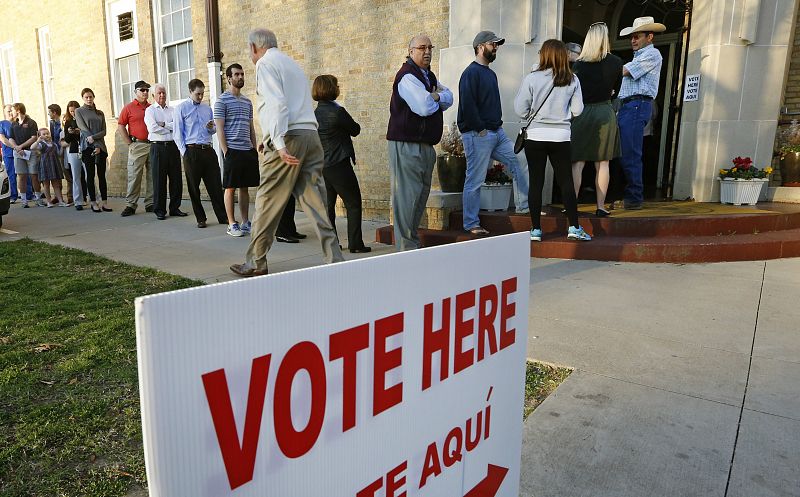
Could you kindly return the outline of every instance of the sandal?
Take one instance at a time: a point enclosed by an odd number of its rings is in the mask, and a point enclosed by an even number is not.
[[[473,235],[488,235],[489,231],[480,226],[475,227],[468,229],[464,231],[466,232]]]

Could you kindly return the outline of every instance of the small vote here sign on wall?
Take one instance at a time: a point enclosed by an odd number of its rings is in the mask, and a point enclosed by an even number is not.
[[[136,323],[145,456],[150,496],[368,497],[435,496],[459,497],[518,496],[527,331],[530,247],[526,232],[143,297],[136,300]]]

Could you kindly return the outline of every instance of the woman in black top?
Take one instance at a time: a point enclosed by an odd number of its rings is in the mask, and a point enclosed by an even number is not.
[[[348,233],[348,245],[351,253],[366,253],[372,250],[363,243],[361,224],[362,210],[360,189],[353,167],[355,163],[355,154],[351,137],[357,136],[360,132],[360,127],[343,107],[334,101],[339,95],[338,79],[331,75],[321,75],[316,78],[312,87],[312,98],[318,102],[315,114],[318,124],[318,131],[324,151],[324,161],[323,176],[326,184],[328,216],[335,231],[335,208],[337,195],[342,197],[347,213]]]
[[[583,168],[586,161],[594,161],[596,170],[596,215],[602,217],[608,216],[609,212],[605,208],[605,200],[609,182],[609,160],[621,156],[619,133],[616,117],[611,101],[618,93],[622,79],[622,60],[609,52],[608,27],[603,23],[594,23],[589,28],[581,53],[573,67],[575,74],[580,79],[584,105],[584,111],[572,121],[572,171],[576,197],[580,189]]]
[[[73,182],[73,190],[72,194],[76,210],[83,210],[83,205],[86,193],[85,178],[85,172],[83,168],[79,151],[80,133],[75,117],[75,112],[80,106],[77,101],[69,101],[63,119],[61,146],[67,149],[67,162],[72,172]]]

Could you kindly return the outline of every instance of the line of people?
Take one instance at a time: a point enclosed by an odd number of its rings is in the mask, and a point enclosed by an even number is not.
[[[630,38],[635,58],[626,64],[610,52],[607,25],[602,22],[591,24],[581,50],[554,39],[544,41],[539,53],[539,62],[523,80],[514,101],[514,110],[526,123],[523,148],[527,159],[527,167],[517,159],[512,142],[503,131],[502,110],[497,75],[489,67],[506,40],[490,31],[480,31],[473,40],[475,59],[462,73],[459,82],[458,127],[462,135],[467,166],[463,197],[463,228],[467,233],[480,236],[490,233],[480,225],[479,214],[480,190],[491,162],[495,160],[507,165],[513,175],[517,213],[531,213],[531,241],[542,241],[541,210],[546,165],[549,160],[553,167],[569,222],[567,238],[587,242],[592,238],[579,224],[576,198],[585,161],[594,162],[597,172],[597,217],[609,216],[604,203],[609,181],[609,160],[621,157],[626,181],[624,204],[625,209],[642,209],[642,145],[645,126],[650,118],[652,102],[657,94],[662,58],[653,45],[654,34],[666,30],[665,25],[643,16],[619,34]],[[453,103],[452,93],[436,77],[430,69],[433,47],[429,36],[417,36],[409,43],[407,59],[395,77],[387,133],[395,244],[400,251],[420,247],[418,228],[429,195],[435,154],[433,147],[442,138],[442,115]],[[576,52],[574,65],[570,68],[570,51]]]

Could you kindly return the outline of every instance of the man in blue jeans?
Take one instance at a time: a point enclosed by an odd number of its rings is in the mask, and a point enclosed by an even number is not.
[[[506,41],[490,31],[482,31],[473,39],[473,47],[476,58],[462,73],[459,84],[459,102],[457,123],[462,136],[467,163],[467,168],[463,196],[463,229],[473,235],[485,235],[489,232],[479,224],[480,188],[485,179],[488,168],[493,158],[506,166],[510,169],[515,182],[515,201],[517,212],[527,212],[527,201],[528,183],[527,170],[523,170],[513,151],[513,144],[502,129],[502,111],[497,75],[489,68],[489,64],[495,60],[498,47]]]
[[[630,36],[631,44],[634,54],[633,60],[623,66],[623,79],[619,94],[621,105],[617,115],[620,134],[622,154],[621,161],[626,181],[624,196],[624,209],[641,210],[643,201],[642,160],[642,147],[645,127],[651,116],[653,101],[658,92],[662,60],[661,54],[653,45],[654,32],[664,32],[666,28],[662,23],[655,23],[653,17],[641,17],[635,19],[632,27],[627,27],[620,32],[621,37]]]

